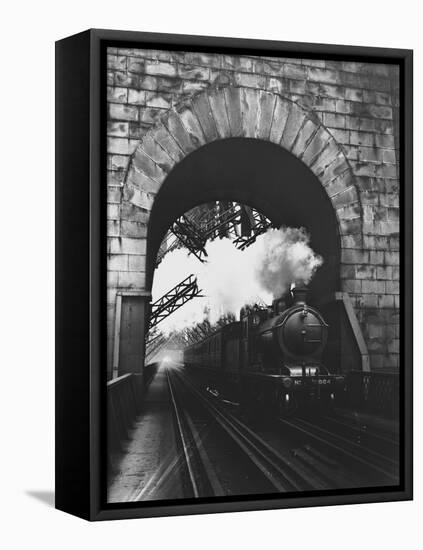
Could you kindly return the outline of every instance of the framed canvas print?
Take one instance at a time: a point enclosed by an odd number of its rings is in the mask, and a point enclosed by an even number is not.
[[[59,41],[56,46],[56,210],[57,214],[56,505],[59,509],[94,520],[412,499],[412,51],[404,50],[92,30]]]

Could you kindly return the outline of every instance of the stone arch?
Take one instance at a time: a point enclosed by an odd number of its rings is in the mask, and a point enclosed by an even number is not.
[[[217,140],[237,137],[252,138],[271,142],[284,148],[303,162],[317,177],[326,191],[336,213],[341,238],[362,233],[362,210],[352,170],[343,149],[313,111],[308,111],[293,101],[276,93],[244,87],[226,87],[222,88],[211,88],[170,109],[154,127],[144,135],[132,156],[125,180],[122,197],[121,220],[121,236],[125,238],[125,222],[130,223],[134,216],[147,222],[157,193],[174,166],[191,153],[203,146]],[[142,242],[147,238],[147,233],[144,229],[139,235]],[[145,254],[145,243],[140,242],[140,254]],[[140,279],[140,287],[144,286]]]
[[[295,102],[279,94],[257,89],[230,86],[226,87],[212,87],[173,107],[142,137],[131,158],[123,184],[119,215],[119,226],[117,235],[109,235],[109,269],[111,273],[108,282],[110,296],[128,293],[139,298],[137,318],[144,318],[140,326],[146,326],[151,278],[147,276],[148,266],[147,246],[150,215],[161,187],[185,160],[216,142],[243,138],[262,143],[269,142],[274,148],[281,148],[300,161],[319,181],[335,213],[340,242],[340,263],[352,264],[350,241],[362,239],[362,208],[353,173],[343,149],[313,111],[306,110]],[[138,371],[140,362],[131,360],[130,370]],[[115,338],[114,357],[119,356],[119,346]],[[137,357],[142,357],[143,351],[138,348]]]

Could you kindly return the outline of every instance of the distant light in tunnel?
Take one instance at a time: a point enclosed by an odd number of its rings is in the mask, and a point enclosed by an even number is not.
[[[171,355],[167,355],[165,356],[161,359],[159,369],[174,370],[178,370],[182,368],[183,364],[180,359],[172,354]]]

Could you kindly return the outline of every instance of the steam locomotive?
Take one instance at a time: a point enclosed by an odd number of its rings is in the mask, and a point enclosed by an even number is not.
[[[214,387],[237,392],[240,402],[250,410],[257,409],[283,415],[291,414],[298,409],[313,403],[326,407],[335,401],[337,393],[344,390],[345,376],[331,374],[322,362],[322,355],[328,338],[328,327],[318,310],[308,305],[306,301],[307,288],[299,284],[293,291],[274,301],[270,308],[256,306],[242,308],[239,321],[226,325],[201,341],[187,347],[184,351],[184,362],[187,367],[201,372]]]

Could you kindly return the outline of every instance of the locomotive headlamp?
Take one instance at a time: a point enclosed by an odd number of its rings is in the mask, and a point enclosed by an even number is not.
[[[284,378],[282,382],[285,388],[290,388],[292,386],[293,382],[291,378]]]

